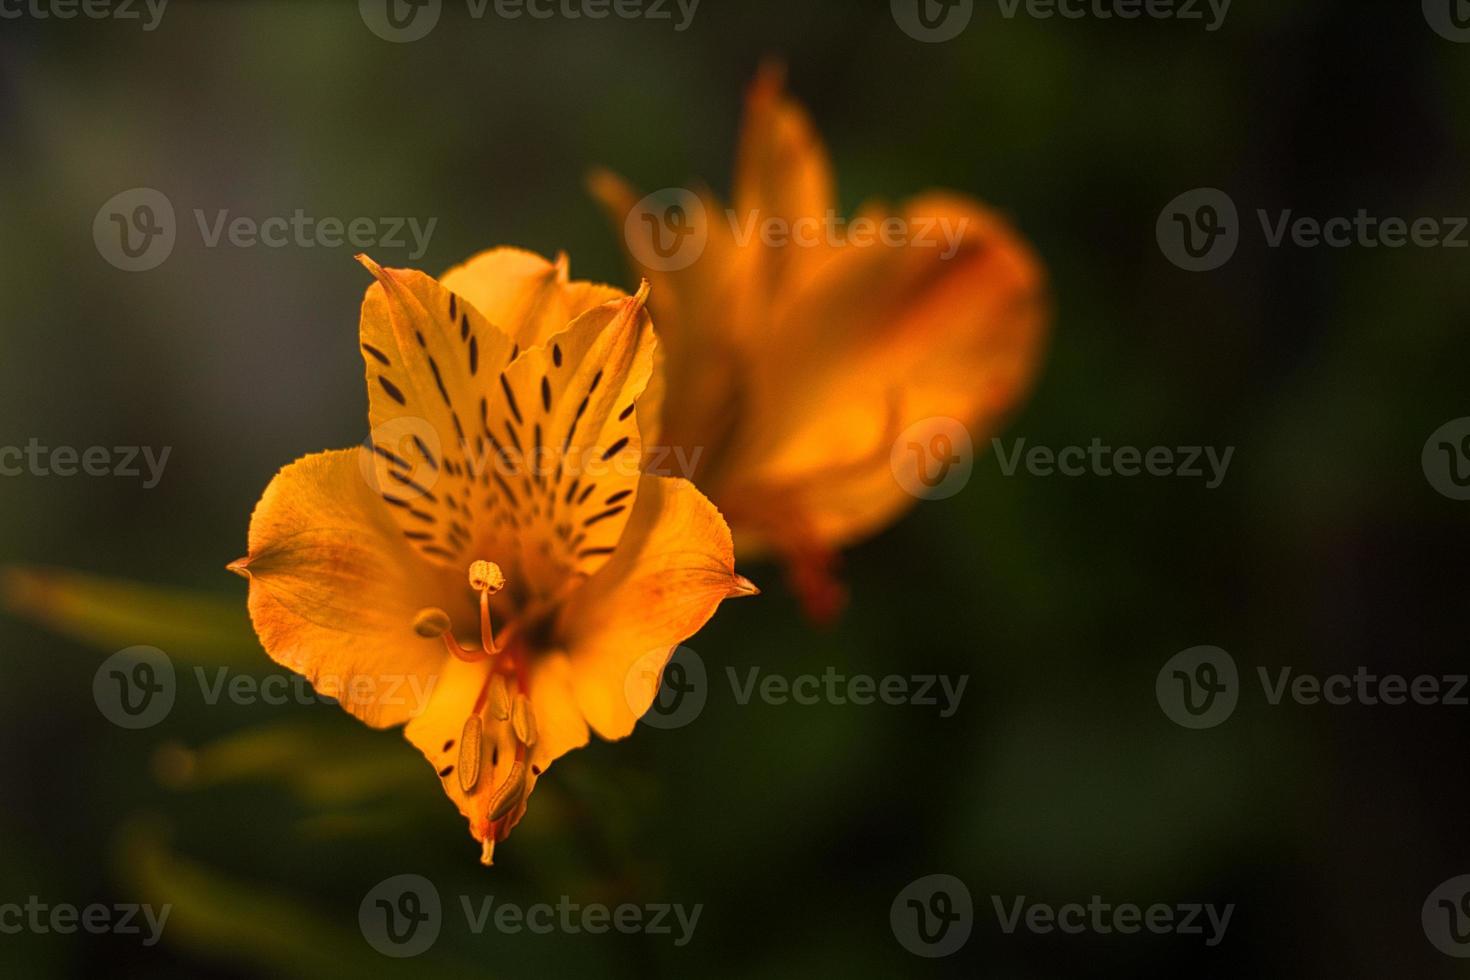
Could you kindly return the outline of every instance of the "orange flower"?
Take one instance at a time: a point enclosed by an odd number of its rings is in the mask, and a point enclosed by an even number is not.
[[[623,180],[605,172],[594,173],[590,187],[621,229],[635,264],[654,285],[653,307],[668,368],[663,441],[699,454],[694,478],[729,518],[742,556],[773,552],[784,559],[810,611],[820,618],[835,614],[842,596],[830,573],[837,549],[882,529],[914,501],[890,463],[890,449],[909,427],[951,418],[982,441],[1023,396],[1036,371],[1048,316],[1042,268],[1030,250],[1000,216],[967,198],[947,192],[926,193],[896,210],[870,203],[850,224],[837,217],[828,157],[804,110],[784,94],[781,71],[761,71],[748,94],[731,211],[706,192],[679,191],[674,209],[656,194],[642,200]]]
[[[608,286],[569,281],[564,257],[553,264],[528,253],[502,248],[480,255],[437,280],[417,271],[386,269],[360,258],[376,278],[363,303],[360,329],[373,433],[364,448],[312,454],[284,468],[267,487],[251,518],[248,555],[228,567],[249,579],[249,610],[265,651],[372,727],[407,724],[406,736],[428,759],[481,844],[484,863],[525,813],[527,797],[553,760],[588,741],[589,729],[610,740],[626,736],[653,698],[655,681],[674,646],[701,628],[725,597],[754,594],[754,587],[735,572],[730,532],[719,512],[688,481],[640,473],[645,414],[658,398],[647,284],[632,298]]]

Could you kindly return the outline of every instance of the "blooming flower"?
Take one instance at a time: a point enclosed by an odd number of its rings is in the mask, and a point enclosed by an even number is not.
[[[565,258],[551,263],[529,253],[498,248],[435,279],[418,271],[387,269],[360,258],[376,279],[362,305],[360,346],[366,367],[372,436],[363,448],[311,454],[284,468],[266,489],[250,521],[248,555],[228,566],[248,579],[250,616],[266,652],[372,727],[399,726],[430,763],[481,845],[484,864],[521,818],[531,791],[554,759],[587,742],[591,730],[610,740],[626,736],[652,700],[658,676],[674,647],[702,627],[725,597],[754,594],[754,587],[735,572],[730,532],[719,512],[688,481],[640,472],[647,413],[656,409],[658,388],[647,284],[632,297],[606,286],[569,280]]]
[[[894,210],[878,203],[866,205],[851,223],[838,218],[828,157],[804,110],[786,95],[781,71],[766,68],[750,88],[735,170],[733,207],[726,212],[709,192],[683,192],[671,211],[607,172],[594,173],[590,187],[620,227],[636,267],[656,286],[651,301],[668,364],[663,441],[699,452],[695,479],[731,521],[741,556],[771,553],[786,560],[797,589],[818,619],[835,614],[843,595],[830,574],[836,550],[882,529],[915,500],[890,470],[890,448],[910,425],[951,418],[982,440],[1023,397],[1037,368],[1048,316],[1042,268],[1028,247],[1000,216],[967,198],[948,192],[929,192]]]

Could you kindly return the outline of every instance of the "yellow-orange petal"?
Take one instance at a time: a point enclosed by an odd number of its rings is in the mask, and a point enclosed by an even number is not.
[[[699,631],[726,597],[755,594],[753,584],[735,573],[731,531],[717,509],[687,480],[644,475],[638,496],[638,503],[612,559],[572,597],[560,616],[558,632],[570,654],[577,705],[593,729],[605,739],[625,737],[650,704],[654,691],[645,687],[630,692],[629,673],[638,666],[661,669],[675,646]]]
[[[466,507],[465,500],[479,498],[493,458],[482,427],[483,407],[498,390],[494,379],[510,359],[513,341],[472,307],[432,278],[415,270],[382,268],[363,255],[358,258],[377,279],[366,291],[361,311],[360,340],[369,399],[371,434],[363,453],[364,470],[381,496],[392,506],[392,518],[424,559],[463,572],[473,558],[507,549],[489,506]]]
[[[445,272],[439,280],[443,286],[466,300],[524,350],[543,343],[585,312],[624,295],[623,290],[596,282],[571,280],[565,255],[553,262],[531,252],[509,247],[501,247],[482,252]]]
[[[935,244],[835,248],[802,288],[784,297],[772,317],[772,335],[782,341],[755,363],[750,376],[748,440],[728,470],[736,476],[715,491],[736,526],[743,550],[771,546],[796,517],[809,546],[839,547],[877,529],[915,501],[891,473],[890,450],[896,437],[911,425],[932,418],[953,418],[966,426],[975,446],[980,448],[1029,388],[1041,359],[1049,313],[1044,273],[1030,249],[1003,219],[975,202],[957,195],[933,194],[911,201],[898,216],[914,234],[925,228]],[[888,214],[871,208],[863,215],[877,223]]]
[[[470,616],[468,601],[455,607],[453,581],[417,557],[363,476],[355,449],[311,454],[282,469],[268,485],[250,520],[248,556],[229,566],[249,579],[249,612],[265,651],[278,663],[305,676],[319,693],[339,699],[343,707],[372,727],[400,724],[425,705],[435,674],[446,656],[441,642],[420,637],[413,628],[418,611],[430,606],[446,607],[451,615]]]
[[[510,718],[497,719],[481,701],[490,684],[490,661],[447,660],[434,685],[426,709],[408,723],[404,735],[423,754],[438,774],[444,791],[468,822],[471,835],[481,844],[482,862],[491,864],[496,844],[505,838],[524,815],[532,790],[556,758],[587,743],[590,732],[572,696],[571,668],[566,656],[558,651],[531,651],[527,653],[526,693],[536,720],[537,737],[533,748],[524,754],[522,771],[516,772],[518,742]],[[513,776],[525,779],[517,801],[498,820],[486,821],[493,801]],[[466,720],[476,713],[477,704],[482,709],[477,761],[463,759],[462,736]],[[479,773],[468,793],[458,776],[460,766],[474,765]]]
[[[822,217],[834,204],[833,178],[827,152],[804,107],[785,93],[785,70],[778,64],[763,65],[748,90],[735,166],[733,204],[738,216],[753,214],[794,222],[797,218]]]
[[[500,422],[519,434],[516,441],[525,448],[533,466],[519,482],[516,532],[523,583],[537,595],[555,595],[571,575],[590,575],[606,561],[627,522],[638,487],[643,443],[636,407],[652,375],[655,338],[646,307],[647,285],[634,296],[613,300],[583,314],[540,346],[525,351],[499,377],[515,410]]]

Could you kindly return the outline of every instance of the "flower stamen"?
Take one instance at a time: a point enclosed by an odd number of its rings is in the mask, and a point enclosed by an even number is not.
[[[477,560],[471,564],[468,575],[471,588],[479,592],[480,622],[482,647],[486,655],[498,654],[503,647],[496,645],[489,611],[489,598],[503,589],[506,583],[505,577],[499,566],[486,560]]]

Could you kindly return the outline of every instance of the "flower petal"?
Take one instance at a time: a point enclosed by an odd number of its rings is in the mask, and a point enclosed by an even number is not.
[[[438,772],[444,790],[468,822],[472,836],[482,844],[482,861],[492,863],[495,844],[505,839],[524,814],[528,800],[536,784],[556,758],[587,743],[589,731],[571,695],[570,667],[564,654],[537,653],[528,665],[527,692],[536,719],[537,741],[521,763],[526,785],[520,799],[501,820],[486,821],[490,799],[510,780],[517,763],[517,743],[511,722],[480,709],[481,733],[477,758],[466,758],[464,739],[466,720],[478,710],[490,672],[489,662],[447,661],[434,686],[427,709],[407,724],[405,735]],[[467,791],[459,769],[470,764],[478,774]]]
[[[367,291],[362,307],[361,342],[366,368],[372,430],[369,471],[401,532],[427,560],[463,571],[470,561],[489,551],[505,551],[505,517],[490,484],[495,435],[484,427],[485,410],[499,371],[510,361],[514,343],[472,306],[420,271],[382,268],[365,257],[359,257],[378,280]]]
[[[911,202],[901,216],[908,229],[948,229],[955,237],[953,255],[935,230],[938,245],[850,246],[834,250],[800,290],[783,299],[772,315],[773,336],[786,338],[776,354],[755,361],[749,380],[751,413],[743,440],[716,495],[742,529],[741,549],[758,549],[786,531],[796,515],[809,545],[840,546],[875,530],[914,501],[890,472],[889,451],[894,440],[908,426],[933,417],[953,418],[966,425],[976,444],[988,438],[1028,389],[1040,360],[1048,314],[1042,268],[1025,243],[998,216],[966,198],[935,194]],[[865,216],[880,223],[886,214],[871,210]]]
[[[497,420],[530,461],[517,482],[514,509],[521,571],[531,592],[544,596],[556,592],[572,574],[589,575],[605,562],[627,522],[639,484],[642,443],[635,407],[652,374],[655,339],[645,305],[646,289],[635,296],[612,301],[586,313],[542,346],[525,351],[501,375],[504,387]]]
[[[717,442],[709,434],[738,415],[732,409],[738,368],[736,311],[745,270],[754,259],[749,250],[736,249],[733,237],[720,219],[724,206],[707,191],[700,193],[701,206],[686,213],[694,235],[706,242],[702,255],[690,265],[673,270],[638,265],[638,272],[652,284],[649,302],[659,338],[658,355],[666,366],[657,371],[649,389],[660,388],[658,400],[645,395],[638,409],[639,425],[646,444],[662,443],[682,447],[702,446],[706,454],[715,451]],[[606,170],[596,170],[588,178],[588,187],[620,234],[630,258],[657,254],[651,240],[656,228],[628,217],[640,206],[639,195],[626,181]],[[652,412],[656,401],[664,406],[661,414]],[[695,472],[679,474],[692,479]]]
[[[483,252],[446,272],[440,279],[441,285],[466,300],[524,350],[543,343],[583,313],[627,294],[614,287],[588,281],[571,281],[565,255],[553,263],[534,253],[515,248],[503,247]]]
[[[785,71],[779,65],[763,65],[747,92],[745,112],[735,166],[733,204],[739,217],[758,215],[763,219],[775,217],[789,224],[800,218],[821,217],[834,207],[833,178],[827,152],[804,107],[785,93]],[[799,249],[777,250],[790,255]]]
[[[558,635],[565,641],[574,671],[576,701],[587,721],[605,739],[626,737],[651,702],[654,691],[642,686],[635,692],[629,690],[628,676],[638,666],[662,668],[675,646],[702,628],[725,597],[754,594],[755,588],[735,572],[730,529],[714,505],[686,480],[644,475],[638,495],[638,504],[612,559],[570,599],[559,620]]]
[[[422,639],[412,630],[415,613],[426,606],[445,606],[446,598],[465,593],[464,587],[420,559],[402,537],[384,505],[363,477],[355,449],[312,454],[282,469],[267,487],[251,518],[248,556],[230,567],[249,579],[249,612],[262,645],[275,661],[305,676],[319,693],[339,699],[344,708],[374,728],[400,724],[422,707],[438,668],[447,656],[439,641]],[[446,610],[462,622],[473,622],[467,597],[462,606]]]

